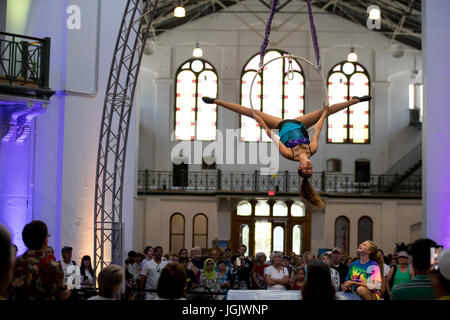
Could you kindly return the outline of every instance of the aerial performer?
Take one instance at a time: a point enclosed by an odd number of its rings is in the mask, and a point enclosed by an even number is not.
[[[277,146],[281,155],[288,160],[299,162],[298,172],[299,176],[303,178],[301,186],[301,196],[312,205],[323,209],[324,204],[319,195],[314,189],[309,180],[313,173],[313,165],[310,157],[318,151],[319,138],[325,119],[330,115],[360,102],[368,101],[372,98],[369,96],[362,97],[352,97],[351,100],[329,106],[326,103],[322,109],[301,116],[294,119],[282,119],[248,107],[218,99],[207,97],[202,98],[205,103],[212,104],[216,104],[239,114],[253,118],[272,140]],[[307,129],[312,129],[312,138],[310,139]],[[275,129],[279,130],[279,137],[271,130]]]
[[[312,40],[314,48],[316,60],[316,65],[302,57],[296,57],[311,65],[320,74],[325,90],[323,110],[318,110],[293,119],[288,119],[284,120],[262,112],[253,108],[251,91],[256,77],[253,80],[250,89],[250,108],[237,104],[221,100],[208,97],[202,98],[205,103],[214,104],[224,107],[239,114],[253,118],[272,140],[278,147],[280,153],[286,159],[299,162],[298,172],[299,176],[303,178],[300,189],[300,195],[310,204],[316,207],[323,208],[324,204],[319,195],[314,189],[309,180],[313,173],[313,167],[312,162],[309,158],[317,152],[319,136],[326,117],[360,102],[368,101],[372,98],[370,96],[354,97],[348,101],[328,106],[328,92],[326,86],[326,81],[320,70],[320,55],[316,31],[314,23],[311,4],[311,0],[307,0],[308,11]],[[276,11],[278,0],[274,0],[266,26],[265,36],[260,51],[260,62],[258,75],[268,63],[277,59],[276,58],[264,64],[263,61],[269,40],[270,29],[274,15]],[[311,128],[313,133],[310,141],[307,129]],[[275,129],[279,129],[279,137],[271,131]],[[291,70],[291,61],[294,56],[288,56],[290,68]]]

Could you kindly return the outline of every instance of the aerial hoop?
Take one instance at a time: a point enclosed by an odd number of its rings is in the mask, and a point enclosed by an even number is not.
[[[265,66],[274,61],[278,59],[282,59],[286,58],[289,62],[288,75],[288,80],[292,80],[293,76],[292,59],[295,58],[307,63],[316,70],[316,71],[320,76],[323,87],[323,104],[328,104],[328,91],[327,82],[325,78],[321,72],[318,66],[313,63],[305,58],[289,54],[290,55],[280,56],[272,59],[267,62],[261,66],[255,74],[252,80],[250,88],[250,104],[253,114],[255,113],[255,109],[254,109],[252,97],[253,87],[256,77],[261,73]],[[292,75],[292,78],[289,76]]]

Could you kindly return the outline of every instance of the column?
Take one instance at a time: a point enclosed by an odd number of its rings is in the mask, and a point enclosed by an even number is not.
[[[449,84],[450,80],[450,40],[448,33],[450,22],[448,15],[450,11],[450,2],[446,0],[422,1],[422,44],[423,58],[424,92],[423,139],[423,216],[422,235],[432,239],[446,248],[450,247],[450,151],[449,143],[450,137],[450,110],[449,106],[450,96]]]

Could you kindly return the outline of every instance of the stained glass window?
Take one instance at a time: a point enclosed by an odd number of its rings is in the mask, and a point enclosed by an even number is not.
[[[372,237],[372,233],[373,223],[371,218],[367,216],[364,216],[359,219],[358,224],[358,245],[363,242],[367,240],[373,240]]]
[[[194,216],[193,221],[193,243],[192,247],[194,247],[198,246],[201,248],[208,248],[208,220],[207,218],[204,214],[200,213]]]
[[[185,221],[184,216],[180,213],[176,213],[171,216],[170,221],[170,251],[173,252],[177,252],[181,249],[185,247],[184,244],[185,234],[184,236],[185,230]]]
[[[348,218],[344,216],[341,216],[335,219],[335,246],[340,248],[345,252],[349,253],[349,246],[350,226],[350,222]]]
[[[292,230],[292,251],[297,254],[300,254],[302,251],[302,229],[301,225],[295,225]]]
[[[297,60],[292,59],[292,72],[290,72],[289,63],[288,59],[277,59],[267,65],[261,73],[257,75],[253,85],[252,96],[253,108],[283,119],[292,119],[301,116],[304,112],[304,77],[303,70]],[[255,54],[243,68],[241,79],[241,104],[250,108],[250,90],[251,84],[259,68],[259,54]],[[253,119],[246,116],[241,116],[241,141],[271,141],[265,132],[261,130],[257,124]],[[287,55],[289,53],[279,50],[268,50],[264,57],[264,63],[281,56]]]
[[[202,100],[202,96],[217,97],[218,91],[218,78],[216,70],[211,64],[204,60],[200,59],[193,59],[183,63],[181,67],[177,70],[175,91],[176,95],[175,100],[175,136],[177,140],[195,140],[211,141],[216,139],[217,115],[217,106],[212,104],[205,104]]]
[[[370,125],[369,121],[370,105],[368,101],[359,103],[334,114],[328,117],[327,140],[330,143],[369,143],[370,139]],[[329,73],[328,78],[329,103],[330,105],[350,100],[354,96],[359,96],[370,95],[370,81],[369,76],[365,68],[361,65],[355,62],[344,61],[334,66]]]
[[[284,252],[284,228],[280,226],[276,226],[273,230],[273,251],[277,251]]]

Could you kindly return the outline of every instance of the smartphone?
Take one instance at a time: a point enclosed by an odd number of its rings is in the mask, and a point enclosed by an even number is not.
[[[241,262],[240,258],[237,258],[236,261],[237,266],[241,266]]]
[[[438,270],[439,266],[438,258],[440,253],[443,249],[443,247],[442,246],[438,246],[436,247],[431,247],[430,250],[430,266],[432,269],[433,270]]]

